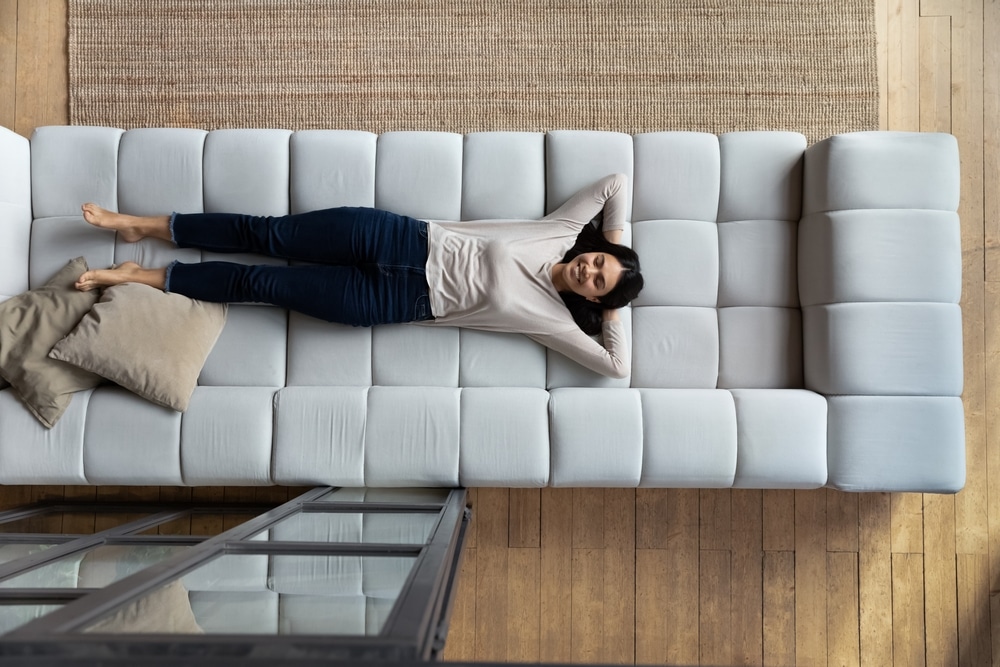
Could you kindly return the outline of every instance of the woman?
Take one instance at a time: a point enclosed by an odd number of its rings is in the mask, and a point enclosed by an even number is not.
[[[620,243],[627,203],[625,175],[611,175],[574,195],[568,202],[542,220],[522,221],[427,222],[371,208],[339,208],[274,218],[229,214],[174,214],[170,216],[138,217],[111,212],[91,204],[82,205],[85,220],[93,225],[116,230],[128,243],[151,237],[214,252],[251,252],[312,264],[287,266],[247,265],[227,262],[173,263],[163,269],[145,269],[130,261],[114,269],[88,271],[80,277],[76,288],[84,290],[133,281],[209,302],[265,302],[329,321],[362,326],[386,323],[413,322],[521,333],[601,374],[621,378],[630,374],[630,354],[617,310],[637,296],[643,285],[636,253]],[[603,210],[602,232],[587,224]],[[587,335],[603,332],[603,346]]]

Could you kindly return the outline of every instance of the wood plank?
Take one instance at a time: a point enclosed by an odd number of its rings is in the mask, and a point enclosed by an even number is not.
[[[925,635],[923,593],[923,555],[915,553],[893,553],[892,558],[892,617],[893,639],[893,665],[916,667],[925,664]]]
[[[983,138],[984,154],[984,183],[1000,184],[1000,47],[995,36],[1000,35],[1000,6],[995,2],[984,2],[983,7],[984,34],[993,37],[984,43],[983,62],[983,102],[984,134]],[[1000,193],[995,186],[984,189],[984,242],[986,251],[985,262],[985,277],[988,282],[1000,281]]]
[[[481,546],[477,548],[476,591],[476,641],[475,660],[479,662],[503,662],[507,660],[508,635],[508,551],[507,547]]]
[[[955,46],[952,52],[952,130],[958,139],[962,173],[962,192],[959,213],[962,229],[963,267],[963,289],[962,296],[965,380],[963,399],[966,417],[966,447],[967,477],[965,489],[956,496],[956,549],[958,553],[988,554],[988,497],[985,404],[985,297],[983,172],[984,168],[983,31],[983,2],[967,0],[952,18],[952,41]]]
[[[572,613],[571,632],[572,642],[570,658],[573,663],[601,663],[603,655],[604,549],[582,549],[574,548],[572,558],[572,586],[571,601]]]
[[[605,543],[604,534],[604,489],[576,488],[572,490],[573,498],[572,524],[573,528],[573,548],[594,549],[603,548]]]
[[[638,489],[636,493],[636,548],[669,548],[679,541],[683,543],[683,549],[690,546],[689,541],[693,536],[695,549],[697,548],[700,521],[699,516],[699,491],[695,489]]]
[[[192,487],[169,487],[165,486],[159,488],[159,499],[164,502],[190,504],[192,496]],[[157,534],[180,535],[190,535],[192,523],[190,515],[183,517],[162,524],[158,527]]]
[[[951,18],[946,16],[935,16],[919,18],[920,78],[919,96],[920,114],[920,130],[926,132],[951,132]]]
[[[289,495],[289,488],[280,486],[259,486],[254,488],[253,501],[256,503],[272,507],[276,507],[287,502]],[[178,498],[183,499],[183,494],[179,492]],[[161,498],[163,498],[163,491],[161,488]],[[190,498],[190,489],[188,496]]]
[[[879,97],[879,127],[882,131],[888,128],[888,91],[889,87],[888,64],[888,30],[889,0],[874,0],[874,9]]]
[[[731,517],[731,491],[727,489],[701,489],[699,495],[700,509],[699,514],[700,524],[699,543],[701,549],[710,550],[726,550],[730,549],[732,524]]]
[[[508,489],[500,488],[480,488],[478,492],[475,519],[477,526],[477,548],[507,549],[508,545],[508,539],[509,496]]]
[[[66,0],[45,0],[33,2],[18,2],[18,27],[14,131],[26,137],[30,136],[35,127],[52,124],[67,124],[69,120],[68,97],[68,38],[67,25],[68,9]]]
[[[926,494],[924,498],[925,542],[924,567],[924,610],[926,637],[926,653],[927,663],[933,665],[958,663],[958,636],[957,619],[954,496],[938,494]]]
[[[17,70],[17,41],[18,29],[17,12],[18,0],[0,0],[0,126],[10,129],[15,127],[15,95],[5,93],[16,90]]]
[[[489,488],[479,488],[477,501],[478,515],[476,602],[476,647],[475,660],[505,662],[507,647],[509,567],[508,560],[508,537],[509,493],[507,489]]]
[[[540,548],[510,548],[508,552],[507,625],[507,637],[506,661],[532,663],[538,661],[540,653]]]
[[[636,664],[666,664],[667,644],[665,637],[667,629],[665,620],[672,605],[676,600],[668,589],[666,582],[669,576],[669,554],[665,549],[636,549],[636,585],[635,660]]]
[[[764,490],[762,495],[763,513],[763,549],[767,551],[795,551],[795,514],[794,491],[788,490]]]
[[[540,651],[540,662],[569,662],[571,658],[572,578],[572,550],[573,528],[571,520],[573,509],[573,489],[546,488],[541,491],[541,532]]]
[[[636,551],[609,547],[603,550],[603,645],[601,662],[608,664],[631,664],[635,663],[636,639]]]
[[[795,553],[790,551],[769,551],[764,553],[763,582],[763,665],[795,665]]]
[[[96,498],[99,502],[108,501],[116,501],[124,499],[125,487],[108,485],[103,485],[96,488]],[[109,512],[104,513],[98,512],[95,517],[95,531],[101,531],[115,526],[120,523],[113,514]]]
[[[913,493],[892,493],[891,498],[891,549],[893,553],[923,553],[923,498],[921,494]]]
[[[870,493],[859,496],[859,620],[861,629],[860,636],[860,664],[867,667],[877,667],[892,664],[892,593],[890,493]]]
[[[858,534],[859,530],[858,505],[858,494],[838,491],[834,489],[827,489],[827,549],[830,551],[857,552],[859,548]]]
[[[468,548],[463,551],[457,590],[452,608],[452,614],[443,658],[447,661],[471,662],[475,660],[476,624],[476,598],[475,594],[477,578],[477,550]]]
[[[796,541],[795,564],[795,623],[796,663],[813,664],[825,664],[827,653],[827,625],[826,602],[827,571],[826,530],[826,499],[825,488],[811,491],[795,491],[795,535]]]
[[[513,548],[540,548],[540,489],[509,489],[509,546]]]
[[[660,515],[666,511],[668,489],[661,489],[641,488],[636,490],[635,522],[636,526],[635,545],[637,549],[644,549],[661,548],[665,546],[664,531],[658,520]]]
[[[467,504],[472,510],[472,519],[468,528],[466,539],[466,548],[474,549],[477,545],[478,525],[478,489],[470,487],[467,491]]]
[[[223,517],[218,514],[193,514],[191,520],[191,531],[193,535],[213,536],[225,531]],[[221,487],[193,487],[192,492],[192,503],[197,504],[209,504],[225,501],[225,489]]]
[[[0,510],[5,510],[28,505],[32,502],[32,487],[27,485],[13,485],[9,486],[0,486]]]
[[[719,550],[701,550],[699,572],[699,655],[701,664],[713,665],[731,664],[733,654],[730,605],[731,587],[730,552]]]
[[[699,549],[698,490],[650,490],[642,489],[637,492],[637,544],[663,545],[656,549],[636,549],[636,664],[697,664],[699,660],[698,616],[699,606]]]
[[[762,516],[762,492],[758,490],[734,489],[732,495],[731,605],[732,640],[733,652],[730,663],[738,665],[761,665],[763,661],[763,585]]]
[[[957,559],[959,650],[959,665],[990,665],[993,659],[990,632],[990,606],[989,557],[979,554],[960,554]]]
[[[986,342],[987,346],[986,369],[986,403],[990,408],[987,414],[987,436],[989,499],[988,512],[989,552],[995,556],[990,558],[989,582],[1000,582],[1000,560],[995,555],[1000,553],[1000,407],[1000,333],[1000,282],[986,282]],[[990,592],[992,654],[1000,657],[1000,596]]]
[[[604,585],[603,598],[603,648],[602,661],[608,664],[632,664],[635,660],[636,621],[635,617],[636,597],[636,578],[635,521],[636,491],[632,489],[606,489],[604,499],[605,523],[605,540],[603,574]]]
[[[254,487],[244,486],[236,487],[225,487],[224,492],[224,499],[226,503],[243,504],[249,504],[253,502],[255,492]],[[232,512],[224,514],[223,519],[223,530],[230,530],[245,522],[251,516],[243,513]]]
[[[91,534],[95,533],[96,514],[92,512],[75,512],[65,514],[62,523],[62,532],[69,534]],[[78,501],[94,501],[96,497],[96,487],[90,486],[75,485],[64,487],[64,499]]]
[[[949,17],[953,15],[960,3],[953,0],[920,0],[920,17]]]
[[[858,553],[845,552],[830,552],[827,557],[828,583],[827,595],[828,643],[827,663],[831,665],[856,665],[860,663],[860,641],[858,585]]]
[[[887,128],[892,130],[915,131],[919,129],[919,43],[918,30],[919,4],[918,0],[888,0],[888,19],[886,36],[887,48]]]
[[[618,549],[626,551],[634,551],[636,547],[636,490],[624,488],[604,490],[604,542],[603,547],[610,549]]]

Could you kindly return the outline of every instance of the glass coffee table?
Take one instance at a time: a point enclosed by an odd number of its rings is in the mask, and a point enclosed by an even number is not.
[[[464,540],[471,516],[464,489],[374,489],[329,487],[313,489],[280,506],[210,504],[50,502],[0,513],[0,662],[10,659],[56,663],[93,659],[127,659],[130,663],[208,665],[235,660],[243,664],[311,664],[327,660],[419,661],[437,659],[443,650]],[[64,525],[102,528],[90,534],[65,534],[57,531]],[[77,520],[90,514],[101,518],[93,522]]]

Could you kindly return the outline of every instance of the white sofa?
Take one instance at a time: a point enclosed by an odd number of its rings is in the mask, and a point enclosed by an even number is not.
[[[370,133],[338,131],[144,129],[128,131],[96,127],[42,127],[28,140],[0,128],[0,301],[43,283],[71,258],[83,254],[93,268],[131,259],[150,266],[211,258],[210,254],[149,240],[130,245],[84,223],[78,208],[85,200],[137,215],[222,210],[273,215],[339,205],[376,206],[423,219],[539,218],[593,180],[618,171],[630,176],[630,227],[624,237],[641,255],[647,288],[623,315],[632,343],[632,376],[621,381],[599,377],[521,336],[406,325],[359,329],[332,325],[263,305],[235,305],[184,415],[157,407],[111,384],[77,394],[56,429],[40,427],[9,388],[0,393],[0,482],[5,484],[455,486],[604,486],[810,488],[826,486],[855,491],[957,492],[965,478],[959,203],[959,161],[955,138],[945,134],[860,133],[835,136],[807,148],[804,136],[788,132],[626,134],[578,131],[539,133]],[[237,261],[276,261],[239,255]]]

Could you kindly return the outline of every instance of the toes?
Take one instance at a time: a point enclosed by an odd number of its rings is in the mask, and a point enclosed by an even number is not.
[[[92,224],[96,224],[97,220],[97,206],[91,203],[86,203],[81,206],[83,214],[84,219]]]

